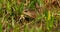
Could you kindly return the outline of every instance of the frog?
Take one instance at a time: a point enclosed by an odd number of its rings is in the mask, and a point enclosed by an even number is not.
[[[31,18],[36,18],[38,16],[36,15],[40,15],[44,13],[43,10],[44,12],[44,8],[40,7],[39,9],[25,9],[23,10],[23,14],[29,16]]]
[[[29,9],[25,9],[23,12],[23,14],[30,17],[31,18],[36,18],[36,11]]]

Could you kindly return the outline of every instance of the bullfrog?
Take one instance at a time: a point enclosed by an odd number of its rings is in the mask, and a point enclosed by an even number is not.
[[[28,16],[32,18],[36,18],[36,11],[26,9],[26,10],[23,11],[23,14]]]
[[[29,16],[31,18],[36,18],[37,16],[38,15],[43,14],[44,9],[41,7],[40,8],[35,10],[33,9],[24,9],[23,14]]]

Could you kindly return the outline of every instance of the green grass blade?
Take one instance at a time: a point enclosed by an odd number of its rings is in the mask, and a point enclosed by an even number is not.
[[[2,32],[2,27],[1,18],[0,21],[0,32]]]
[[[24,32],[28,32],[28,27],[25,23],[24,28]]]

